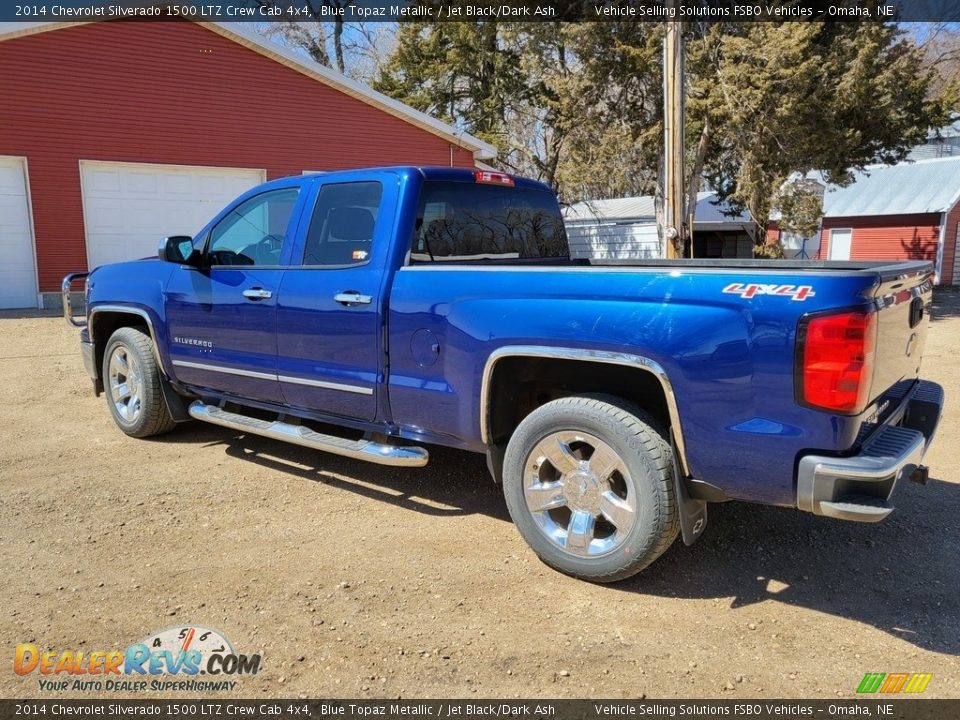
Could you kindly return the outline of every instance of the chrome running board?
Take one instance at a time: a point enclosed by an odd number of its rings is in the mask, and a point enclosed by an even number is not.
[[[365,440],[351,440],[316,432],[306,427],[279,421],[263,420],[228,411],[195,400],[188,409],[190,416],[196,419],[236,430],[250,433],[342,456],[378,464],[401,467],[423,467],[429,462],[429,452],[423,448],[411,446],[396,446]]]

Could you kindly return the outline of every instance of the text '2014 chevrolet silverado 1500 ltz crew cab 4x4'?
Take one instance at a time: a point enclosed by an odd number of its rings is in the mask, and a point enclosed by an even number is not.
[[[886,518],[897,482],[927,479],[922,459],[939,422],[944,397],[939,385],[919,379],[932,291],[932,267],[927,262],[651,261],[590,261],[571,259],[556,197],[544,184],[497,173],[464,169],[403,167],[335,172],[276,180],[249,190],[196,235],[165,238],[156,258],[110,265],[65,278],[65,313],[81,330],[85,366],[120,430],[134,437],[155,436],[191,418],[380,464],[425,466],[430,443],[484,453],[521,535],[547,564],[592,581],[614,581],[642,570],[681,534],[689,545],[705,529],[707,503],[737,500],[784,506],[834,518],[872,522]],[[71,281],[86,278],[86,320],[75,318],[69,304]]]

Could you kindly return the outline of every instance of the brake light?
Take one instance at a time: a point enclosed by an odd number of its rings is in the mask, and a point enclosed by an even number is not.
[[[481,170],[475,170],[475,178],[476,182],[481,183],[498,185],[512,187],[515,185],[514,179],[508,174],[497,172]]]
[[[876,314],[854,311],[808,318],[800,328],[798,343],[802,343],[800,375],[802,379],[801,392],[802,400],[809,405],[846,414],[859,414],[868,402],[873,373],[876,332]]]

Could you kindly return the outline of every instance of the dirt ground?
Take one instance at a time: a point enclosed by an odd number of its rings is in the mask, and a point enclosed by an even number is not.
[[[931,672],[926,697],[960,697],[960,540],[960,466],[955,451],[960,441],[958,361],[960,354],[960,292],[938,294],[923,373],[947,388],[948,406],[937,441],[927,459],[932,471],[929,485],[901,484],[892,518],[878,525],[847,524],[794,511],[733,503],[710,507],[710,524],[700,543],[688,549],[679,542],[645,573],[615,586],[594,586],[568,578],[542,566],[516,533],[480,456],[435,448],[424,471],[383,468],[195,423],[153,442],[127,438],[114,426],[101,399],[92,397],[73,331],[59,318],[12,312],[0,313],[0,604],[1,697],[40,697],[36,674],[22,678],[11,672],[15,644],[88,651],[121,649],[169,625],[200,624],[223,630],[241,653],[262,653],[261,673],[244,679],[230,697],[740,697],[827,698],[852,696],[865,672]]]

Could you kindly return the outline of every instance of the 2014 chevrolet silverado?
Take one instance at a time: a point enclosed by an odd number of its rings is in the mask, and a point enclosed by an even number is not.
[[[164,238],[158,258],[108,265],[64,279],[65,315],[79,326],[85,367],[121,431],[135,437],[156,436],[191,418],[376,463],[416,467],[427,464],[429,443],[484,453],[521,535],[544,561],[561,571],[596,582],[627,578],[655,560],[680,534],[691,544],[706,525],[706,503],[737,500],[791,507],[834,518],[872,522],[888,516],[893,487],[904,478],[925,482],[928,470],[920,463],[939,423],[944,394],[938,385],[919,379],[932,291],[932,267],[928,262],[646,261],[591,262],[571,259],[557,199],[544,184],[503,174],[463,169],[406,167],[337,172],[276,180],[249,190],[195,235]],[[70,284],[86,276],[86,319],[75,318],[70,305]]]

